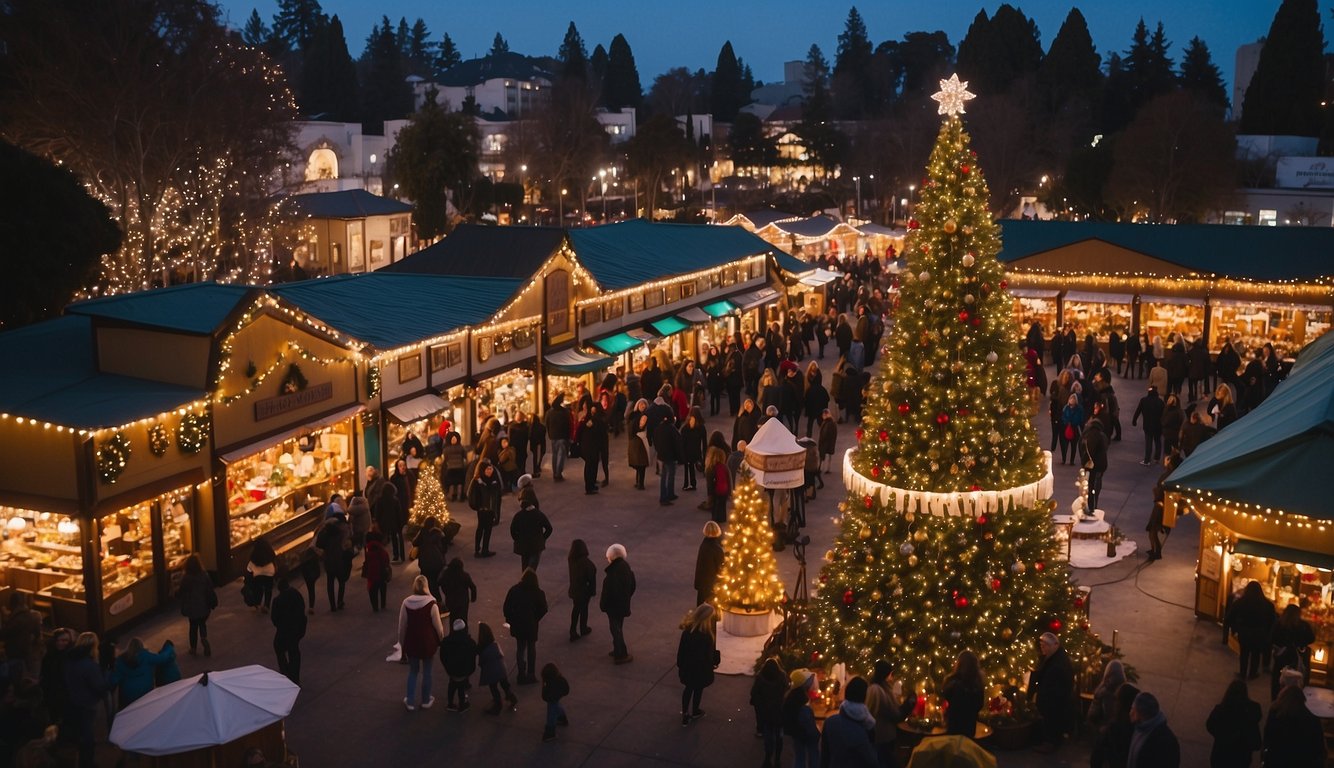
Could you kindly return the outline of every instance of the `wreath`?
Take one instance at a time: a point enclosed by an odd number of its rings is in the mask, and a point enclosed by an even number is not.
[[[105,484],[115,484],[124,471],[131,455],[131,443],[122,432],[118,431],[98,448],[96,462],[100,480]]]
[[[164,426],[160,424],[155,424],[149,429],[148,436],[150,452],[156,457],[160,457],[164,456],[170,444],[170,440],[167,432]]]
[[[178,448],[182,453],[191,454],[197,453],[203,448],[208,436],[208,420],[203,414],[188,413],[182,417],[178,426],[176,435]]]
[[[291,363],[282,381],[280,388],[280,394],[291,394],[302,391],[307,387],[308,381],[297,364]]]

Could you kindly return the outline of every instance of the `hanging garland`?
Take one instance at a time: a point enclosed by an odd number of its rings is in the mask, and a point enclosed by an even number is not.
[[[131,444],[122,432],[118,431],[100,446],[97,452],[96,460],[99,477],[103,484],[115,484],[126,467],[131,454]]]
[[[170,439],[166,430],[162,424],[158,423],[153,425],[149,430],[148,434],[149,446],[152,455],[159,458],[165,455],[170,443]]]
[[[367,386],[368,398],[375,398],[380,394],[381,386],[381,377],[378,364],[373,361],[369,365],[367,371]]]
[[[177,444],[180,451],[186,454],[196,454],[203,448],[208,436],[208,420],[203,414],[188,413],[183,416],[177,429]]]

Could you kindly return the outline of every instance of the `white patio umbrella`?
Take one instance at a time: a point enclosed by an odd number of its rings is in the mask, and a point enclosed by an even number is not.
[[[290,713],[300,688],[278,672],[257,665],[206,673],[158,688],[136,701],[116,716],[109,740],[124,751],[153,756],[169,755],[228,743],[285,718]]]
[[[745,460],[752,470],[758,485],[767,489],[783,489],[800,488],[804,483],[804,473],[806,450],[777,418],[770,418],[759,429],[752,440],[748,442],[745,451]]]

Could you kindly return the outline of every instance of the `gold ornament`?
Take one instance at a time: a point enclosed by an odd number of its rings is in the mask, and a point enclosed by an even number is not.
[[[871,596],[872,600],[877,601],[881,600],[883,596],[880,590],[877,589],[872,591]]]
[[[872,532],[869,526],[864,525],[860,527],[858,533],[858,537],[863,540],[866,540],[870,538],[872,534]]]
[[[915,554],[911,555],[907,558],[908,565],[911,567],[915,567],[918,563],[918,558]],[[902,595],[902,589],[896,589],[895,595]]]
[[[1008,639],[1012,637],[1013,632],[1009,627],[1003,629],[1001,634],[1004,639]]]
[[[943,231],[947,234],[952,234],[956,232],[958,228],[958,225],[956,221],[952,219],[948,219],[943,224]]]
[[[923,542],[927,538],[927,534],[921,530],[917,530],[913,535],[913,539],[918,542]]]

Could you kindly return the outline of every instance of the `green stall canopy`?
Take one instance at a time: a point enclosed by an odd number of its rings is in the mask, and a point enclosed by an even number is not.
[[[677,317],[673,316],[669,316],[649,323],[649,325],[659,336],[666,337],[675,334],[689,327],[688,323]]]
[[[617,355],[640,346],[643,342],[639,339],[633,337],[626,333],[620,333],[608,337],[592,341],[592,345],[609,355]]]

